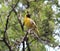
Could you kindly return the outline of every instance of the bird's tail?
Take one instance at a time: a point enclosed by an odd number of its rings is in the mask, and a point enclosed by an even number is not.
[[[37,29],[34,30],[35,34],[34,32],[34,38],[38,40],[40,39],[39,36],[39,30]]]
[[[39,37],[39,31],[36,27],[35,32]]]

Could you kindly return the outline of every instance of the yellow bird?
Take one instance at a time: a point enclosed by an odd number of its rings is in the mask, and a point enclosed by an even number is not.
[[[26,15],[25,14],[23,25],[27,27],[27,28],[32,30],[33,31],[37,34],[39,34],[39,32],[37,26],[34,21],[35,20],[33,20],[29,17],[31,16],[28,11]]]

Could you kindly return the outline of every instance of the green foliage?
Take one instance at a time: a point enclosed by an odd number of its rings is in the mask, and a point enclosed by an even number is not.
[[[46,50],[44,46],[44,45],[41,44],[37,42],[33,42],[31,45],[31,51],[46,51]],[[34,47],[34,48],[33,49],[33,47]]]
[[[23,12],[21,11],[20,10],[21,18],[25,18],[24,17],[26,10],[30,10],[29,11],[31,14],[31,18],[36,22],[39,32],[40,38],[44,39],[41,41],[45,40],[49,41],[48,44],[49,45],[51,46],[52,43],[53,46],[59,44],[57,43],[56,43],[54,38],[53,35],[55,24],[54,25],[55,22],[53,20],[54,16],[53,18],[54,13],[51,7],[52,5],[52,4],[48,2],[47,4],[44,4],[44,0],[40,0],[35,2],[36,1],[31,1],[30,3],[30,0],[29,0],[30,4],[30,5],[29,9],[25,9]],[[8,28],[7,33],[10,43],[10,45],[14,45],[15,44],[11,41],[14,40],[15,42],[16,39],[20,41],[21,39],[22,38],[23,38],[25,34],[24,33],[22,30],[17,18],[17,17],[14,12],[12,12],[9,18]],[[6,22],[7,16],[9,12],[12,8],[11,7],[12,4],[16,4],[17,0],[10,1],[7,7],[3,1],[5,0],[1,0],[0,3],[1,1],[2,8],[0,8],[0,38],[2,38],[4,34],[4,30],[6,25],[5,26]],[[36,40],[33,41],[33,43],[32,41],[30,45],[31,51],[46,51],[45,47],[43,46],[46,46],[42,44],[44,43],[41,43]],[[6,46],[2,41],[0,44],[0,51],[2,51],[7,50],[8,51],[8,48]],[[29,42],[33,40],[35,38],[30,35],[28,35],[29,39]],[[24,0],[20,0],[20,2],[24,5],[26,5],[27,2]],[[60,13],[59,13],[55,15],[58,17],[60,17]],[[16,47],[18,46],[15,46],[15,49],[18,49]],[[57,3],[57,1],[55,0],[56,5]],[[21,19],[22,21],[24,20],[22,19]],[[19,11],[18,8],[17,10]]]
[[[56,14],[56,17],[60,17],[60,12]]]
[[[8,51],[9,50],[6,45],[2,42],[0,42],[1,47],[0,45],[0,51],[4,51],[7,50]]]

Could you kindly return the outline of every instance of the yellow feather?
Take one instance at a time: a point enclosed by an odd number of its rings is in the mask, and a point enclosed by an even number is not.
[[[29,19],[26,15],[24,19],[24,24],[28,29],[32,29],[35,33],[39,34],[39,32],[37,26],[34,21],[30,18]]]

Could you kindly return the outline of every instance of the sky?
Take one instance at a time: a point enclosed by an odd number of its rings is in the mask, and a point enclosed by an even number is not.
[[[58,46],[54,48],[48,46],[48,45],[44,46],[46,47],[46,51],[60,51],[60,48]]]

